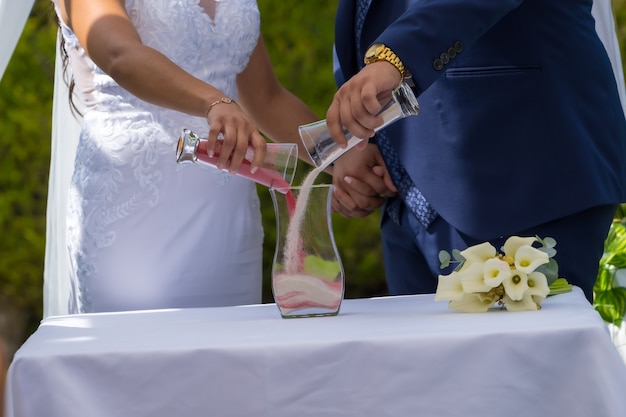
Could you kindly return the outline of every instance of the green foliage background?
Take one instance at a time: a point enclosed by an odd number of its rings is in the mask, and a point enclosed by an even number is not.
[[[0,337],[13,332],[18,343],[35,329],[42,314],[42,296],[46,201],[50,152],[51,113],[56,29],[49,0],[36,0],[32,13],[5,74],[0,84],[0,309],[18,312],[13,317],[22,318],[7,330],[0,328]],[[286,87],[304,100],[322,118],[335,90],[332,72],[332,51],[334,16],[338,0],[321,0],[297,3],[274,0],[259,0],[264,37],[278,77]],[[351,298],[386,294],[378,229],[379,215],[375,214],[367,218],[350,220],[334,215],[333,220],[336,242],[346,271],[346,297]],[[268,281],[274,248],[275,228],[273,208],[268,190],[259,186],[266,237],[265,242],[264,301],[271,302],[272,298]],[[622,57],[626,56],[626,0],[613,0],[618,35],[622,48]],[[299,181],[309,168],[301,165],[299,169]],[[319,182],[329,182],[328,178],[322,177]]]

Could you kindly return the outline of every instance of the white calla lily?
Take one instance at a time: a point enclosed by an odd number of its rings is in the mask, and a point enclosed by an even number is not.
[[[510,298],[515,301],[520,301],[524,296],[527,292],[528,288],[528,275],[518,270],[512,270],[511,275],[507,278],[503,280],[503,284],[506,295]]]
[[[504,295],[503,300],[505,307],[508,311],[530,311],[537,310],[541,307],[533,299],[531,295],[527,293],[519,300],[515,300],[511,299],[508,295]]]
[[[531,295],[533,299],[536,303],[539,303],[549,295],[550,289],[548,285],[546,276],[540,272],[533,272],[528,275],[528,289],[527,293]]]
[[[496,287],[501,284],[504,279],[510,277],[511,269],[508,263],[500,259],[496,258],[492,258],[484,262],[483,267],[483,277],[485,285],[491,288]]]
[[[474,313],[485,312],[492,306],[494,301],[488,298],[483,296],[483,294],[469,293],[471,294],[464,294],[462,298],[455,300],[450,301],[449,306],[450,308],[461,312]]]
[[[515,268],[527,274],[532,273],[538,267],[549,262],[549,257],[547,253],[528,245],[521,245],[515,253]]]
[[[490,243],[486,242],[476,245],[472,246],[460,252],[465,260],[465,262],[461,270],[461,271],[475,263],[483,263],[487,260],[496,256],[496,249]]]
[[[438,301],[445,300],[457,300],[462,298],[464,294],[463,287],[461,283],[460,277],[458,272],[454,271],[448,275],[438,275],[438,284],[435,295],[434,299]]]
[[[538,240],[534,237],[526,237],[512,236],[507,239],[502,248],[506,256],[513,258],[515,258],[516,253],[518,249],[522,246],[532,246],[532,244]]]
[[[458,272],[464,292],[469,293],[486,292],[493,288],[485,283],[483,269],[484,263],[473,263],[465,269]]]

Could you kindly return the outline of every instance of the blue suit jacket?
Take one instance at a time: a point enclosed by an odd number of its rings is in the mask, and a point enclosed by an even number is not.
[[[460,230],[478,239],[489,239],[510,234],[590,207],[626,201],[626,125],[609,59],[596,33],[589,0],[583,4],[576,0],[372,0],[360,41],[362,51],[375,42],[385,43],[397,53],[413,75],[421,111],[420,115],[402,120],[386,130],[406,169],[422,193],[443,218]],[[356,55],[354,28],[355,0],[340,0],[337,14],[335,47],[339,66],[338,83],[348,79],[357,72],[361,58]]]

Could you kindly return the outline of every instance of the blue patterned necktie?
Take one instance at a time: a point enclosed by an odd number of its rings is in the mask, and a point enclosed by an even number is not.
[[[377,144],[389,171],[391,177],[398,190],[401,197],[405,204],[419,220],[424,227],[428,227],[433,222],[437,216],[436,212],[430,205],[411,179],[402,165],[400,160],[394,148],[390,145],[389,140],[383,131],[378,131],[375,137]],[[363,25],[371,0],[357,0],[357,4],[355,24],[355,37],[357,57],[357,61],[363,66],[362,60],[363,52],[360,47],[360,41]],[[400,216],[401,200],[397,198],[393,198],[387,205],[387,211],[391,218],[398,224],[400,223]]]

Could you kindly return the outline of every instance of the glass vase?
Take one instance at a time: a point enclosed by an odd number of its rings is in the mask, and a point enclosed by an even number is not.
[[[320,184],[306,187],[291,187],[287,193],[283,194],[270,189],[276,217],[276,242],[272,273],[272,288],[274,299],[283,318],[333,316],[338,314],[344,293],[344,273],[340,257],[335,244],[332,226],[331,207],[332,184]]]

